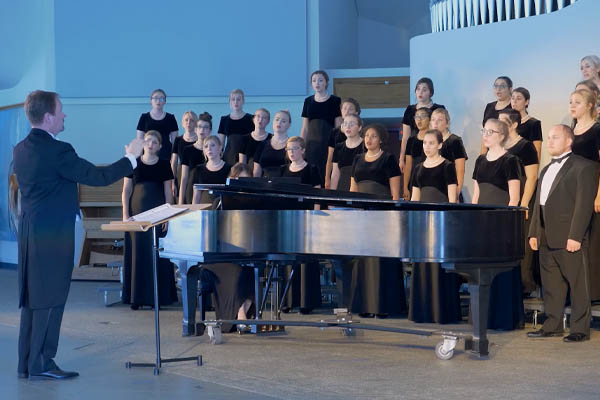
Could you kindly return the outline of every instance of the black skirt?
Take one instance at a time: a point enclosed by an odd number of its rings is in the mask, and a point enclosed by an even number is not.
[[[309,121],[306,142],[305,158],[308,163],[316,166],[319,170],[319,174],[323,185],[325,176],[328,153],[328,145],[331,132],[333,126],[328,121],[319,119],[313,119]]]
[[[215,309],[216,319],[229,320],[237,319],[238,312],[243,303],[248,299],[255,303],[254,294],[254,272],[253,268],[247,267],[243,267],[237,264],[225,263],[219,264],[207,264],[202,266],[202,279],[203,285],[207,284],[212,293],[213,304]],[[222,324],[222,332],[231,332],[236,329],[235,325],[229,324]]]
[[[147,305],[154,305],[153,265],[152,252],[153,241],[152,230],[145,232],[139,232],[125,233],[124,248],[123,281],[122,299],[124,304]],[[145,182],[135,184],[130,201],[130,213],[134,215],[148,210],[164,203],[164,187],[162,182]],[[159,305],[168,305],[178,301],[174,275],[174,266],[169,260],[158,257],[157,262]],[[157,226],[157,236],[165,236],[161,229]]]

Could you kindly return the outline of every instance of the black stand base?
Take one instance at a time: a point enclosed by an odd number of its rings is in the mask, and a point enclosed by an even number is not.
[[[155,363],[133,363],[129,361],[125,363],[125,368],[129,369],[133,367],[154,367],[154,375],[159,375],[162,362],[163,363],[168,363],[188,361],[196,361],[198,366],[203,366],[203,360],[201,355],[198,356],[188,357],[165,359],[160,359],[160,364],[158,365]]]

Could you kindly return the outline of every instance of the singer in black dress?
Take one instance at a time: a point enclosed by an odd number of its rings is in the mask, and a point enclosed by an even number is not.
[[[406,312],[406,301],[403,278],[402,264],[396,259],[372,257],[359,257],[351,261],[352,275],[351,282],[349,306],[351,312],[362,314],[378,314],[382,316],[389,314],[400,314]],[[368,152],[355,157],[352,170],[351,191],[378,194],[390,197],[395,200],[400,200],[400,168],[393,155],[382,151],[380,147],[386,144],[388,133],[384,126],[377,124],[373,124],[365,127],[365,146]],[[369,234],[377,234],[375,231]]]
[[[137,126],[137,134],[138,138],[143,138],[145,133],[151,130],[158,131],[161,136],[162,144],[158,155],[160,159],[170,160],[172,151],[172,143],[177,135],[179,130],[177,122],[173,114],[168,113],[163,110],[167,97],[164,91],[160,89],[155,89],[151,95],[151,99],[152,111],[141,114]]]
[[[185,147],[182,156],[182,180],[180,188],[180,204],[191,204],[193,195],[193,184],[191,183],[194,179],[193,175],[196,167],[206,162],[203,150],[199,148],[200,144],[196,143],[194,145]]]
[[[337,126],[341,125],[341,99],[337,96],[328,94],[327,89],[329,81],[328,75],[323,71],[315,71],[311,76],[311,83],[316,95],[309,96],[305,99],[302,112],[303,123],[300,136],[306,141],[306,161],[311,164],[317,166],[322,177],[323,186],[325,182],[326,165],[328,153],[328,145],[332,129]]]
[[[270,177],[277,177],[281,176],[282,166],[287,164],[285,147],[276,150],[271,143],[273,135],[269,134],[268,138],[259,144],[255,153],[254,159],[260,166],[263,176]]]
[[[221,117],[218,130],[219,137],[221,141],[225,146],[223,156],[223,160],[232,166],[239,161],[239,157],[245,153],[247,143],[250,133],[255,129],[252,115],[244,112],[242,108],[244,101],[244,93],[239,89],[231,91],[229,100],[232,111],[230,114]]]
[[[173,176],[169,161],[165,159],[159,159],[152,165],[143,162],[148,153],[154,150],[145,144],[144,149],[145,155],[137,159],[138,165],[133,174],[124,179],[123,196],[123,215],[125,219],[163,204],[171,199],[171,183]],[[152,248],[153,244],[152,231],[142,232],[125,233],[124,247],[123,284],[122,299],[124,304],[131,304],[133,310],[145,305],[154,306],[154,298]],[[174,266],[168,259],[158,258],[158,292],[160,305],[168,305],[178,300],[175,284],[174,273]],[[148,131],[145,136],[146,142],[153,139],[158,145],[160,136],[157,131]],[[165,233],[156,233],[160,236]]]
[[[473,202],[478,204],[513,205],[517,206],[519,202],[520,171],[521,167],[518,158],[508,153],[503,147],[508,136],[508,125],[495,119],[491,119],[486,122],[484,130],[484,144],[488,149],[487,154],[481,155],[477,159],[473,174],[475,185]],[[524,327],[524,314],[520,266],[518,266],[509,271],[498,274],[491,285],[488,324],[488,329],[510,330]],[[493,159],[492,154],[500,157]]]
[[[579,105],[571,108],[571,116],[577,121],[574,129],[575,137],[572,146],[572,152],[593,161],[600,163],[600,124],[595,121],[597,117],[596,108],[596,99],[592,92],[585,90],[576,90],[571,96],[571,103]],[[590,297],[592,302],[600,302],[600,204],[598,204],[600,199],[596,196],[594,207],[595,211],[593,215],[590,227],[589,266]]]
[[[513,109],[501,111],[498,118],[509,126],[509,138],[504,146],[508,153],[518,157],[520,164],[520,191],[521,195],[520,206],[525,207],[532,211],[535,200],[535,193],[539,168],[539,162],[537,150],[533,143],[518,134],[518,125],[522,115],[516,110]],[[530,248],[527,236],[525,239],[525,253],[521,263],[521,268],[522,284],[524,293],[530,293],[535,291],[538,285],[541,285],[541,278],[539,264],[539,256]],[[524,232],[529,232],[530,218],[524,219]]]
[[[460,305],[459,288],[462,281],[457,274],[445,271],[439,263],[414,263],[412,273],[408,319],[418,323],[438,323],[443,324],[460,322],[462,318]],[[432,203],[449,202],[448,194],[451,190],[455,195],[457,182],[455,168],[452,162],[445,160],[433,167],[425,167],[423,163],[418,164],[414,171],[413,188],[418,189],[418,197],[413,191],[413,199],[419,201]]]
[[[338,143],[334,151],[333,157],[334,169],[336,164],[339,171],[339,179],[336,187],[331,189],[337,190],[350,191],[350,185],[353,161],[358,155],[363,154],[366,150],[362,141],[360,142],[358,146],[352,148],[347,145],[345,140],[344,142]]]

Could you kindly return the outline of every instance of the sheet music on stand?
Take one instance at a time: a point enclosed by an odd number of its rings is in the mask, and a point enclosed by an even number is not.
[[[186,208],[175,207],[168,203],[162,205],[146,211],[131,217],[129,220],[136,222],[154,224],[166,220],[187,210]]]

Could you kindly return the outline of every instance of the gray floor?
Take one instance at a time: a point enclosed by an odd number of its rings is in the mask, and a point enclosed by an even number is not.
[[[104,307],[102,296],[96,291],[103,283],[77,282],[73,284],[65,313],[57,361],[62,368],[77,370],[82,375],[74,380],[62,382],[17,380],[16,375],[16,349],[19,314],[16,303],[16,271],[0,269],[0,395],[2,399],[138,399],[188,398],[201,399],[261,398],[296,399],[318,398],[323,399],[466,399],[596,399],[600,398],[599,360],[600,356],[600,332],[592,331],[592,341],[579,344],[564,344],[561,338],[537,340],[526,339],[524,331],[506,332],[491,332],[492,349],[488,360],[476,360],[459,350],[450,361],[441,361],[434,356],[434,348],[439,338],[368,331],[356,337],[342,337],[338,329],[289,328],[286,336],[268,337],[228,335],[222,345],[209,345],[206,337],[181,338],[180,333],[181,312],[176,306],[160,312],[163,358],[203,354],[204,365],[199,367],[193,362],[166,364],[160,376],[154,376],[149,368],[125,369],[125,361],[153,362],[154,353],[153,311],[132,311],[125,306]],[[433,328],[437,326],[416,325],[404,320],[383,320],[376,323],[402,327]],[[320,319],[332,317],[323,313],[309,316],[285,315],[290,319]],[[468,333],[468,324],[448,328]]]

